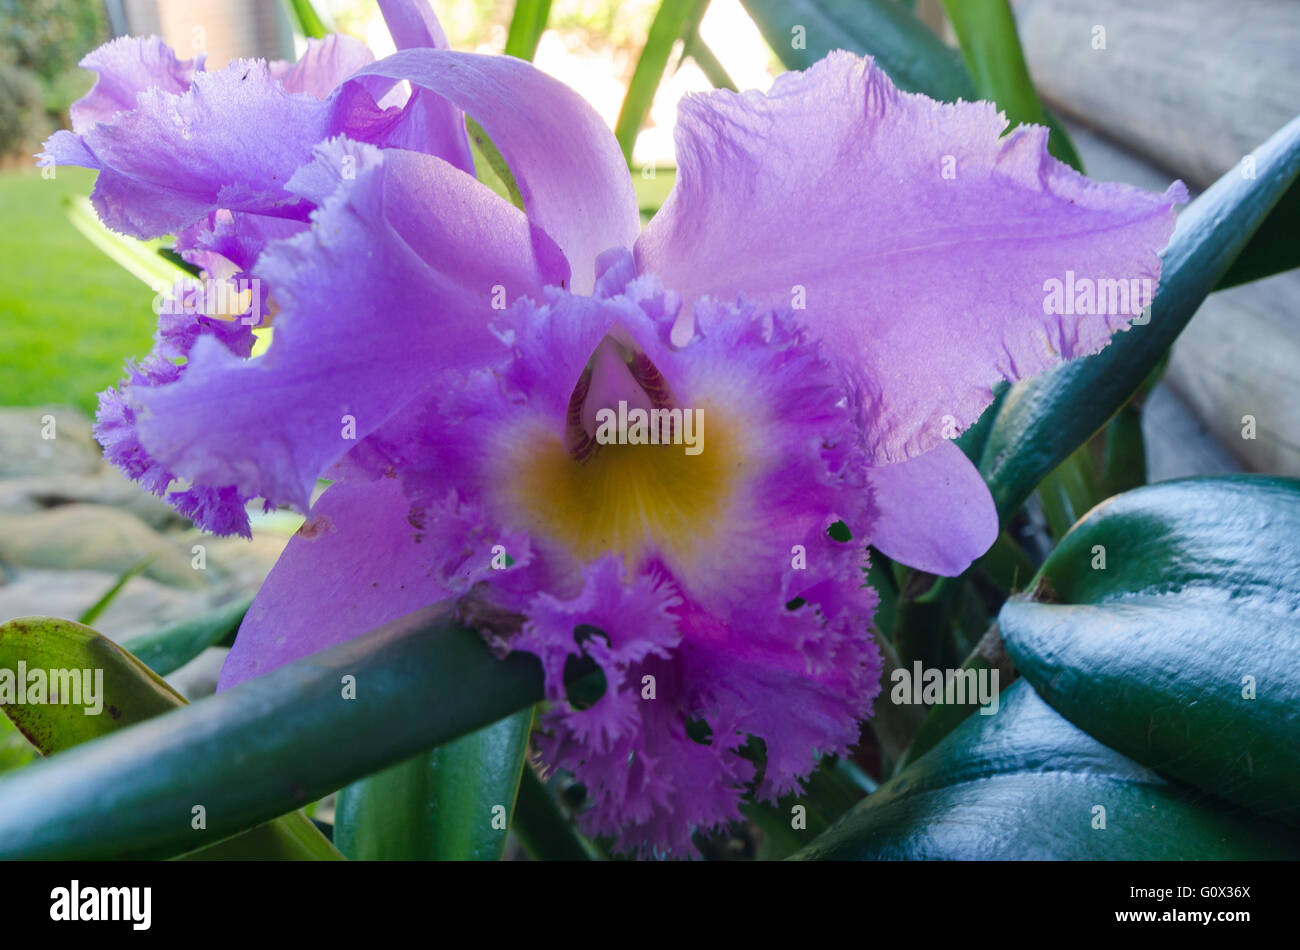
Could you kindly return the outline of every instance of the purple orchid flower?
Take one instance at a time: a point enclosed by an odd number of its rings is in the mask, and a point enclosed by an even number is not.
[[[956,576],[991,545],[999,527],[988,489],[950,438],[981,415],[996,381],[1020,379],[1103,347],[1133,312],[1069,313],[1044,305],[1044,286],[1070,272],[1102,280],[1157,280],[1182,184],[1161,195],[1089,180],[1048,156],[1045,128],[1014,129],[990,103],[945,104],[898,91],[869,59],[837,52],[805,72],[783,74],[767,94],[715,92],[683,100],[676,135],[679,177],[661,212],[641,231],[630,177],[611,132],[577,94],[520,60],[452,52],[424,2],[380,0],[400,51],[378,63],[354,40],[327,38],[293,67],[239,61],[211,74],[151,41],[117,40],[85,60],[102,78],[47,147],[48,157],[100,169],[94,201],[107,224],[140,237],[176,232],[182,252],[212,273],[256,276],[275,304],[273,345],[250,358],[251,328],[199,316],[162,320],[157,351],[102,397],[97,431],[110,460],[211,531],[248,534],[247,502],[291,506],[309,515],[252,605],[222,674],[223,689],[448,597],[465,620],[542,659],[550,705],[540,752],[584,782],[593,801],[583,827],[640,853],[691,855],[691,833],[735,821],[746,788],[765,801],[797,790],[822,754],[847,752],[879,689],[880,660],[870,629],[877,596],[864,582],[868,545],[921,570]],[[522,212],[475,180],[461,109],[478,119],[509,164],[524,202]],[[600,665],[608,688],[588,709],[566,701],[563,666],[578,653]],[[642,418],[660,421],[661,444],[635,444]],[[310,494],[322,475],[334,481],[313,506]],[[761,774],[744,745],[762,739]],[[830,536],[841,521],[852,540]]]

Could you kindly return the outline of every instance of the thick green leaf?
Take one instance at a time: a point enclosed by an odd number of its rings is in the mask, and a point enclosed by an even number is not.
[[[6,716],[0,716],[0,773],[22,768],[39,758],[39,753],[31,743],[23,736]]]
[[[693,59],[715,88],[726,89],[733,92],[738,91],[736,85],[714,53],[701,38],[699,31],[700,24],[709,6],[709,0],[696,0],[693,10],[687,18],[683,31],[683,44],[682,53],[676,68],[680,68],[681,64],[688,58]]]
[[[1033,564],[1020,546],[1008,531],[1003,530],[988,551],[976,561],[975,566],[982,576],[996,586],[1003,595],[1024,589],[1030,582],[1036,572]]]
[[[1101,497],[1108,497],[1137,488],[1146,483],[1147,479],[1144,435],[1142,431],[1141,409],[1131,400],[1110,420],[1105,429],[1100,491]]]
[[[341,861],[345,858],[302,811],[295,811],[209,846],[182,855],[178,860],[191,861],[293,861],[314,860]]]
[[[1217,282],[1300,172],[1300,118],[1296,118],[1256,150],[1257,177],[1247,180],[1234,168],[1183,211],[1164,259],[1162,280],[1147,323],[1118,334],[1100,354],[1062,364],[1049,372],[1014,385],[1003,401],[983,450],[980,469],[989,485],[1004,524],[1045,476],[1102,427],[1142,384]]]
[[[980,707],[970,703],[945,703],[942,698],[930,706],[904,753],[899,758],[897,768],[901,770],[914,762],[937,744]],[[1016,675],[1008,657],[995,622],[987,631],[961,665],[961,670],[975,670],[978,676],[990,675],[983,672],[996,670],[999,684],[1005,684]],[[892,681],[881,678],[885,694],[876,703],[878,709],[888,700],[892,703]]]
[[[0,685],[6,672],[23,675],[30,685],[33,670],[41,670],[48,682],[58,672],[66,701],[69,689],[80,704],[35,701],[29,692],[24,703],[9,702],[0,686],[0,707],[43,756],[50,756],[184,706],[187,702],[142,662],[104,636],[82,624],[50,618],[25,618],[0,625]],[[340,855],[303,814],[294,812],[210,847],[203,852],[204,859],[340,859]],[[74,671],[79,672],[79,684],[64,678]],[[54,694],[47,691],[44,699],[51,700]]]
[[[1082,163],[1064,128],[1049,116],[1031,81],[1008,0],[983,0],[979,3],[971,3],[966,0],[944,0],[944,6],[958,38],[965,62],[973,79],[978,98],[992,100],[1004,111],[1011,125],[1031,123],[1050,127],[1049,149],[1054,156],[1081,171]]]
[[[514,11],[510,24],[504,53],[530,62],[533,58],[542,34],[545,29],[551,6],[551,0],[516,0]]]
[[[1073,452],[1038,486],[1037,494],[1053,538],[1062,538],[1078,519],[1103,497],[1089,446],[1086,442]]]
[[[1002,692],[999,712],[991,716],[973,715],[932,750],[849,811],[838,823],[794,857],[809,860],[929,859],[1149,860],[1180,859],[1220,860],[1300,857],[1300,836],[1284,825],[1250,814],[1188,786],[1171,782],[1099,743],[1054,711],[1022,680]],[[1101,806],[1106,828],[1095,828]]]
[[[82,234],[111,259],[154,291],[160,286],[169,286],[177,280],[191,276],[190,271],[160,255],[164,247],[162,238],[142,241],[114,231],[102,223],[88,197],[66,198],[65,208],[68,219]]]
[[[185,701],[155,673],[115,643],[82,623],[34,616],[10,621],[0,626],[0,707],[44,756],[52,755],[132,724],[142,722],[183,705]],[[46,680],[50,670],[67,671],[63,693],[71,689],[84,701],[78,704],[48,702],[49,692],[42,690],[43,699],[18,702],[6,695],[3,687],[6,670],[16,680],[38,671]]]
[[[186,707],[78,747],[0,779],[0,858],[56,858],[79,859],[168,856],[196,847],[191,822],[193,806],[205,806],[207,827],[201,836],[214,842],[315,800],[336,789],[531,706],[543,698],[542,666],[530,654],[518,653],[498,662],[479,635],[456,626],[442,609],[430,608]],[[593,667],[578,663],[574,675],[589,675]]]
[[[329,31],[314,7],[311,0],[287,0],[291,12],[303,35],[309,38],[321,38],[327,35]]]
[[[335,841],[342,852],[352,860],[499,860],[502,856],[519,785],[534,711],[530,708],[345,787],[336,806]]]
[[[942,101],[975,100],[976,89],[958,53],[949,47],[897,0],[742,0],[743,4],[782,63],[789,69],[806,69],[837,48],[871,55],[897,86],[907,91],[920,92]]]
[[[217,645],[237,631],[251,603],[251,598],[244,598],[220,607],[196,618],[180,622],[157,631],[125,640],[122,646],[156,673],[164,676],[179,668],[210,646]]]
[[[738,91],[738,87],[716,55],[700,37],[697,32],[692,34],[688,42],[686,52],[696,63],[715,88],[724,89],[734,92]]]
[[[998,414],[1003,400],[1010,388],[1010,384],[1003,380],[994,384],[992,388],[993,398],[990,404],[973,424],[954,439],[955,443],[973,464],[978,465],[994,421]]]
[[[1135,490],[1099,505],[1069,533],[1043,565],[1033,589],[1036,600],[1009,600],[998,619],[1007,646],[1020,671],[1059,712],[1100,740],[1154,768],[1267,815],[1300,825],[1300,569],[1300,481],[1246,475],[1178,480]]]
[[[615,126],[615,135],[622,149],[625,159],[630,163],[635,140],[649,110],[675,43],[684,33],[697,4],[697,0],[662,0],[651,25],[647,41],[638,60]]]
[[[1276,273],[1300,267],[1300,184],[1290,188],[1277,204],[1246,247],[1219,281],[1216,289],[1223,289],[1266,277]],[[1244,168],[1238,165],[1237,174],[1244,174]]]
[[[835,820],[863,798],[865,791],[875,791],[875,783],[855,766],[832,755],[823,758],[800,792],[784,796],[775,803],[762,802],[741,804],[741,812],[758,828],[762,835],[756,858],[760,860],[782,860],[824,833]],[[861,787],[860,782],[866,782],[867,788]]]
[[[531,767],[525,765],[520,784],[515,819],[513,827],[528,852],[534,859],[552,861],[558,860],[581,861],[603,859],[597,848],[574,828],[572,820],[561,807],[556,797]]]
[[[467,133],[475,166],[476,177],[499,195],[521,210],[525,210],[522,194],[508,164],[486,132],[477,121],[467,115],[465,118]]]

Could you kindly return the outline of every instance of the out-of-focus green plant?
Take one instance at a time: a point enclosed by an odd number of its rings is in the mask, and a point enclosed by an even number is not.
[[[98,0],[0,0],[0,21],[5,27],[0,37],[0,46],[9,52],[18,66],[32,71],[45,80],[50,81],[74,68],[80,59],[107,38],[107,25],[103,3]]]
[[[0,0],[0,129],[0,154],[36,144],[57,125],[66,124],[68,107],[90,87],[91,76],[76,66],[80,59],[108,38],[104,4],[98,0]],[[28,78],[36,80],[38,92],[34,106],[25,80],[16,80],[9,71],[15,68]],[[27,127],[14,134],[12,113],[24,114]]]
[[[0,155],[35,149],[49,129],[43,105],[44,96],[42,86],[36,74],[13,63],[0,54]]]

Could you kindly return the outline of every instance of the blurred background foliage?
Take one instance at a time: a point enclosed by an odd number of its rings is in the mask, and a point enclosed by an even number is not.
[[[0,33],[0,155],[8,155],[21,149],[37,146],[52,130],[67,122],[68,106],[90,88],[91,76],[76,66],[81,57],[109,37],[104,7],[100,0],[0,0],[0,21],[5,27]]]

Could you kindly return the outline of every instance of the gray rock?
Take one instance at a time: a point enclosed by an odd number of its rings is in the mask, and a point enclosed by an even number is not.
[[[1141,421],[1146,453],[1147,478],[1150,483],[1190,476],[1220,475],[1241,471],[1242,467],[1219,443],[1194,413],[1163,380],[1155,386],[1143,404]]]
[[[192,702],[215,693],[221,669],[229,650],[221,647],[209,647],[188,663],[165,677],[166,682],[188,700]]]
[[[81,474],[97,471],[102,465],[101,451],[92,434],[90,420],[77,409],[69,407],[22,407],[18,408],[0,408],[0,477],[61,474]]]
[[[106,505],[126,510],[156,529],[185,525],[189,523],[161,499],[144,490],[121,474],[116,468],[107,465],[90,474],[62,474],[18,477],[0,481],[0,513],[30,513],[71,503],[84,503]]]
[[[192,550],[194,545],[201,545],[205,549],[207,566],[214,579],[219,579],[229,591],[252,593],[259,589],[289,541],[289,537],[272,533],[255,534],[251,540],[238,537],[217,537],[196,531],[187,532],[181,536],[185,551]]]
[[[38,570],[23,571],[0,589],[0,622],[24,616],[47,616],[75,619],[100,598],[117,580],[117,574],[88,570]],[[138,575],[125,584],[106,609],[93,623],[94,628],[117,642],[202,614],[209,609],[211,598],[204,592],[179,590]]]
[[[0,560],[17,567],[57,568],[67,570],[89,569],[109,572],[117,576],[147,557],[153,558],[144,575],[175,587],[196,590],[207,589],[208,581],[205,572],[192,569],[190,552],[160,535],[134,515],[111,507],[85,504],[69,504],[29,514],[0,515]]]

